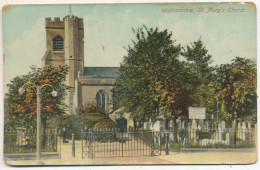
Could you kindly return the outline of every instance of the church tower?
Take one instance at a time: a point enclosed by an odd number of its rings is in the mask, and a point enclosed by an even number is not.
[[[52,21],[50,17],[45,19],[46,36],[46,45],[47,49],[45,54],[41,62],[42,67],[49,65],[56,67],[60,66],[69,65],[69,72],[66,81],[66,85],[70,87],[70,90],[66,93],[68,93],[66,97],[65,102],[68,106],[69,110],[69,114],[73,113],[74,104],[73,101],[73,96],[75,92],[75,81],[78,76],[82,76],[84,72],[84,32],[83,19],[72,15],[68,15],[61,21],[59,17],[55,17]]]

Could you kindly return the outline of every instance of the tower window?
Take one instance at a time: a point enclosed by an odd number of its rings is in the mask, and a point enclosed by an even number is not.
[[[63,51],[64,49],[63,40],[60,36],[56,36],[53,40],[53,51]]]

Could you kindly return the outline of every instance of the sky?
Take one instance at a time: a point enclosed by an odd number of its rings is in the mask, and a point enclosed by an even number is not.
[[[124,47],[132,46],[132,40],[135,39],[134,34],[132,30],[145,25],[149,27],[172,31],[174,40],[183,46],[190,45],[190,43],[201,39],[211,55],[213,59],[213,65],[229,63],[237,56],[256,60],[256,13],[255,8],[244,4],[218,3],[211,3],[183,4],[112,4],[72,5],[72,14],[84,19],[84,52],[85,66],[119,66],[127,52]],[[7,92],[6,86],[14,77],[28,73],[32,64],[40,68],[41,59],[46,50],[45,18],[63,17],[69,14],[69,5],[20,5],[9,8],[2,16],[3,22],[3,41],[5,57],[4,68],[4,92]],[[186,9],[194,9],[195,12],[163,12],[163,10]],[[244,9],[243,12],[227,12],[231,9]],[[219,13],[212,11],[208,12],[209,9],[221,9]],[[198,13],[199,8],[204,10]]]

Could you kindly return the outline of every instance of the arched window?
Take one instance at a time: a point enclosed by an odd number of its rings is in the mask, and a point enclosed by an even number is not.
[[[59,36],[56,36],[53,40],[53,51],[63,51],[64,49],[63,39]]]
[[[99,90],[96,95],[96,101],[97,105],[101,107],[103,110],[107,111],[108,96],[107,95],[104,90]]]

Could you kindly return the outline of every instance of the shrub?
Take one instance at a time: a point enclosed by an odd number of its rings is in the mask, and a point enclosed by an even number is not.
[[[60,127],[61,129],[65,127],[67,131],[67,138],[71,138],[71,134],[74,133],[75,135],[75,139],[81,139],[81,129],[90,128],[96,128],[95,125],[104,122],[108,122],[106,123],[110,125],[108,127],[108,125],[101,127],[101,125],[96,125],[100,127],[96,127],[98,128],[111,128],[115,127],[114,122],[106,115],[102,113],[83,113],[85,114],[77,115],[68,115],[61,121],[61,125]]]
[[[97,113],[106,114],[106,113],[102,108],[97,105],[93,103],[88,103],[88,104],[84,106],[79,109],[79,114],[82,115],[88,113]]]
[[[99,122],[94,125],[94,129],[98,129],[109,128],[115,128],[115,123],[112,121],[107,121],[105,122]]]
[[[211,139],[212,134],[216,133],[214,132],[216,131],[210,131],[208,132],[197,130],[198,140],[207,139]]]

